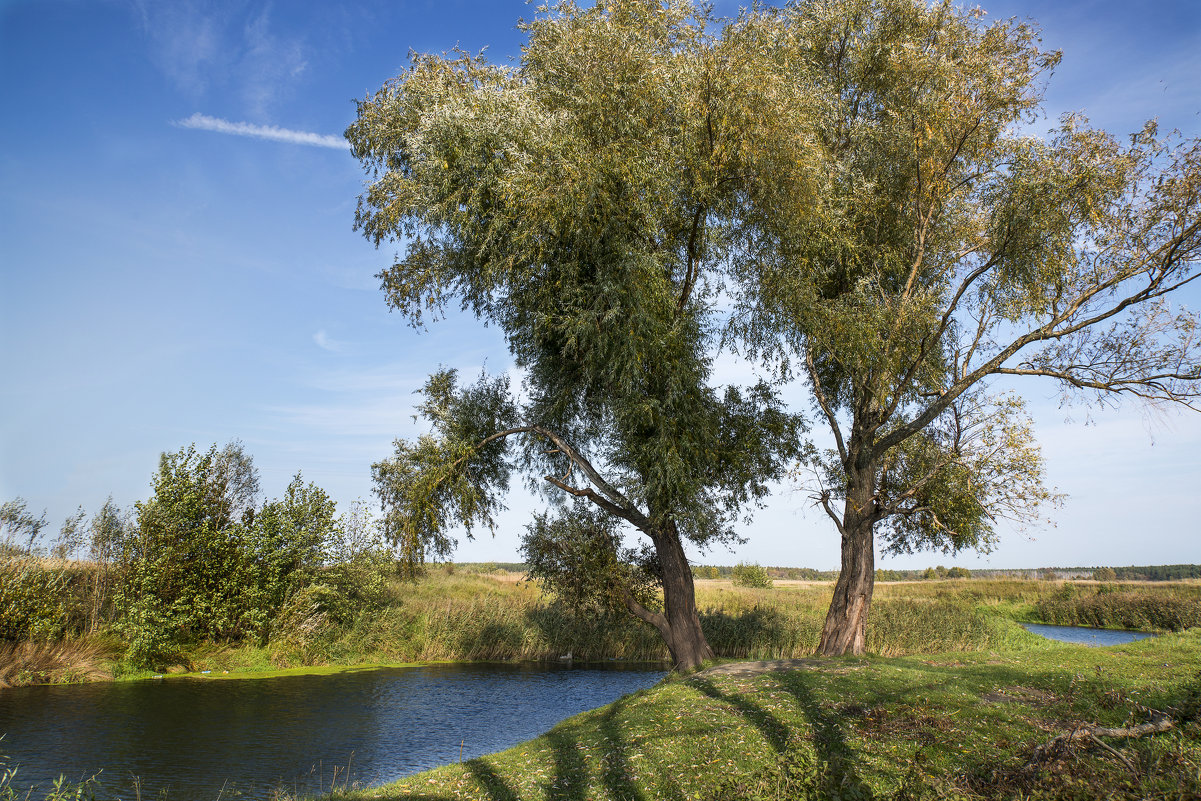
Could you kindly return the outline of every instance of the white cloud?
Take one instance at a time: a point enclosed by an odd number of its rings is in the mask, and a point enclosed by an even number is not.
[[[204,13],[194,2],[164,2],[160,0],[134,0],[133,5],[139,16],[142,27],[148,37],[152,59],[159,67],[178,87],[191,94],[197,96],[205,92],[213,78],[223,76],[228,69],[226,49],[222,42],[223,34],[216,17]]]
[[[317,346],[326,351],[335,353],[340,352],[343,348],[343,344],[330,338],[325,330],[321,329],[313,335],[313,340]]]
[[[348,143],[341,137],[294,130],[273,126],[258,125],[245,122],[234,122],[194,112],[190,117],[172,123],[180,127],[284,142],[296,144],[343,150],[348,150]]]
[[[130,0],[145,35],[151,59],[177,87],[197,100],[211,91],[236,91],[252,117],[266,117],[281,98],[290,97],[308,70],[307,45],[302,37],[282,35],[273,28],[269,7],[258,12],[247,4],[207,0]]]
[[[243,83],[242,93],[245,100],[256,116],[266,115],[281,93],[287,95],[297,79],[305,72],[308,66],[302,43],[298,40],[280,39],[270,32],[269,12],[265,9],[260,16],[246,24],[244,32],[245,53],[242,57],[238,72]]]

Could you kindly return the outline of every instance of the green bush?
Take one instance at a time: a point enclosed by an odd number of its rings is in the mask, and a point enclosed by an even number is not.
[[[773,581],[765,568],[757,564],[751,564],[739,563],[734,567],[732,572],[734,585],[751,588],[769,588],[773,587]]]
[[[375,525],[358,508],[342,521],[335,517],[335,504],[322,489],[295,475],[282,499],[266,503],[256,514],[257,476],[249,458],[235,442],[221,451],[214,446],[202,455],[192,447],[162,456],[151,500],[136,505],[136,528],[123,557],[128,565],[116,599],[133,664],[160,666],[171,660],[182,645],[201,640],[238,641],[256,637],[264,644],[272,634],[287,640],[307,641],[330,624],[348,624],[359,610],[379,602],[392,561]]]
[[[52,563],[40,558],[12,553],[0,554],[0,640],[48,640],[60,638],[66,631],[70,609],[69,601],[73,593],[74,576],[64,563]]]
[[[254,626],[254,617],[248,614],[248,593],[254,592],[254,566],[248,556],[246,524],[252,517],[257,478],[239,447],[232,445],[219,452],[215,446],[202,455],[192,447],[161,456],[152,499],[136,505],[137,532],[131,545],[130,566],[116,598],[133,662],[158,668],[179,643],[203,639],[238,639]]]

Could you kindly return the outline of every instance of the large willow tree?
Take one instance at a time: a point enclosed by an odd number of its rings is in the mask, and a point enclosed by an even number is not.
[[[1035,29],[1023,22],[986,23],[981,13],[913,0],[812,0],[740,19],[734,37],[775,64],[762,112],[783,129],[768,149],[747,156],[756,173],[742,218],[744,252],[736,328],[746,346],[806,378],[835,447],[809,461],[816,498],[842,536],[842,566],[818,650],[824,654],[861,653],[872,592],[876,539],[888,550],[989,548],[1001,517],[1027,523],[1054,497],[1042,484],[1041,460],[1019,397],[1005,392],[1035,378],[1056,380],[1067,398],[1115,402],[1124,397],[1195,407],[1201,389],[1196,314],[1171,306],[1171,295],[1196,278],[1201,234],[1201,149],[1197,142],[1159,136],[1153,122],[1132,136],[1116,138],[1071,115],[1045,138],[1025,133],[1039,118],[1042,84],[1059,55],[1040,51]]]
[[[451,526],[491,526],[512,471],[535,477],[558,512],[535,519],[524,547],[535,572],[570,597],[587,588],[592,601],[615,602],[659,630],[678,668],[692,668],[713,655],[700,628],[684,543],[705,547],[735,539],[730,522],[778,476],[798,438],[796,421],[781,411],[767,387],[718,390],[709,375],[722,323],[716,316],[745,175],[737,160],[755,129],[738,106],[746,97],[738,82],[748,80],[691,2],[620,0],[585,8],[564,2],[524,27],[529,39],[518,66],[502,66],[470,54],[415,55],[410,68],[362,103],[346,137],[372,177],[358,205],[357,226],[377,244],[394,239],[404,247],[396,263],[380,275],[390,305],[419,325],[454,302],[501,330],[525,378],[520,401],[505,378],[482,378],[464,388],[450,370],[430,377],[420,409],[433,431],[414,441],[397,441],[394,456],[373,468],[389,531],[412,561],[449,552]],[[641,535],[642,548],[625,548],[621,528]]]

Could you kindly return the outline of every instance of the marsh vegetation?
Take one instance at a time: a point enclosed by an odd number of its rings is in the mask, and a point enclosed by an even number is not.
[[[521,574],[479,564],[433,567],[416,580],[392,575],[383,581],[373,603],[301,636],[239,641],[200,639],[178,646],[166,668],[172,672],[201,671],[259,672],[310,666],[390,664],[430,661],[554,661],[570,651],[577,661],[664,661],[670,655],[654,630],[625,615],[601,615],[559,604]],[[873,605],[873,624],[867,629],[869,651],[886,657],[932,652],[1038,648],[1040,642],[1021,629],[1019,622],[1087,625],[1153,631],[1176,631],[1201,624],[1201,583],[1130,584],[971,579],[880,584]],[[805,658],[815,651],[831,591],[830,583],[776,581],[771,590],[738,586],[733,581],[701,579],[696,582],[699,614],[706,636],[721,659]],[[0,643],[0,681],[11,684],[75,681],[151,674],[146,668],[132,661],[119,629],[70,630],[61,636]],[[78,590],[64,594],[63,619],[68,622],[83,616],[71,598],[87,595],[94,565],[38,560],[37,569],[51,575],[38,580]]]

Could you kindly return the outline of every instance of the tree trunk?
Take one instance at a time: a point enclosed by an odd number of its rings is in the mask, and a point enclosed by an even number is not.
[[[696,604],[693,577],[674,522],[668,522],[663,533],[654,541],[662,573],[661,575],[664,593],[665,614],[670,630],[670,637],[666,640],[676,670],[696,670],[704,661],[714,659],[714,654],[702,631]]]
[[[841,568],[818,647],[817,655],[832,656],[848,654],[860,655],[864,652],[866,624],[874,585],[874,528],[875,518],[874,481],[875,475],[874,466],[868,466],[852,475],[843,515],[841,558]]]
[[[663,528],[652,535],[660,567],[664,598],[664,613],[657,613],[643,608],[630,597],[626,599],[627,608],[638,617],[654,626],[660,633],[670,652],[674,669],[681,671],[691,671],[699,668],[704,661],[713,659],[715,655],[708,643],[702,630],[696,605],[694,584],[690,568],[674,523],[669,521]]]

